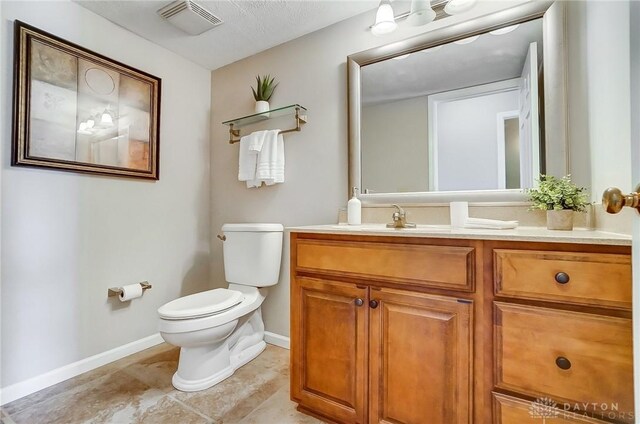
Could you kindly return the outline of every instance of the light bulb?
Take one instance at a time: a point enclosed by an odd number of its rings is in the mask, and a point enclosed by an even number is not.
[[[86,123],[86,129],[89,129],[94,127],[95,123],[96,122],[92,119],[88,119]]]
[[[371,30],[374,35],[381,35],[393,32],[397,28],[397,24],[396,24],[393,10],[389,0],[382,0],[377,11],[375,24],[372,26]]]
[[[432,8],[429,0],[412,0],[410,13],[408,17],[407,22],[412,26],[420,26],[425,25],[431,22],[436,18],[436,12]]]
[[[113,120],[111,115],[105,110],[101,117],[101,124],[110,125],[114,124],[113,123]]]

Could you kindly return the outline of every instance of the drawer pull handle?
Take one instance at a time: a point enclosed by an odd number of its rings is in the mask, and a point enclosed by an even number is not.
[[[363,305],[364,303],[363,299],[359,298],[355,299],[355,305],[359,307]]]
[[[567,358],[560,356],[561,357],[557,357],[555,362],[558,367],[563,370],[567,370],[571,368],[571,363]]]
[[[564,272],[558,272],[555,276],[555,281],[560,284],[566,284],[569,282],[570,278],[568,274]]]
[[[369,306],[373,309],[377,308],[378,304],[378,301],[374,300],[372,300],[369,302]]]

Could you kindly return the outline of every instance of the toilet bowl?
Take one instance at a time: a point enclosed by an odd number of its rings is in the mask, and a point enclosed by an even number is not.
[[[231,376],[235,370],[258,356],[266,346],[264,339],[264,326],[260,308],[267,294],[267,287],[277,284],[281,260],[283,227],[279,224],[225,224],[222,228],[224,235],[223,253],[226,279],[229,284],[227,288],[214,289],[179,298],[164,305],[158,309],[160,334],[167,343],[181,347],[178,368],[172,379],[173,386],[180,391],[197,391],[206,389]]]

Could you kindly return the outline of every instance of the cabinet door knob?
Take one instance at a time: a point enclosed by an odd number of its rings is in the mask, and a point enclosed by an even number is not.
[[[355,299],[355,305],[359,307],[363,305],[364,303],[363,299],[359,298]]]
[[[563,370],[567,370],[571,368],[571,362],[565,357],[559,356],[561,357],[557,357],[555,362],[558,367]]]
[[[372,300],[369,302],[369,306],[373,309],[377,308],[378,304],[378,301],[374,300]]]
[[[568,274],[564,272],[557,272],[559,273],[555,274],[555,281],[560,284],[566,284],[569,282],[570,278]]]

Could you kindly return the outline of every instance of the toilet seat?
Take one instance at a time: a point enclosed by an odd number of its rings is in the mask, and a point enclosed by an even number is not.
[[[164,305],[157,310],[162,319],[173,320],[181,320],[208,317],[226,311],[241,303],[244,299],[244,295],[240,291],[221,288],[210,290],[179,298]]]

